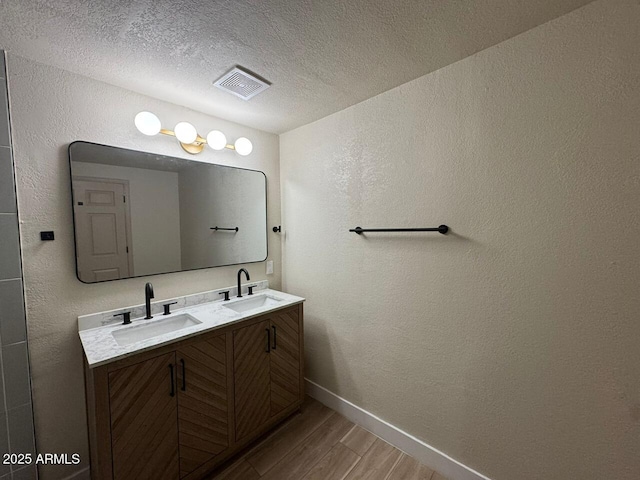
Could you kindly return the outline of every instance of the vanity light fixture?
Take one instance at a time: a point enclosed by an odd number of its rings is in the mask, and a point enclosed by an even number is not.
[[[239,155],[246,156],[252,152],[253,146],[250,140],[244,137],[238,138],[234,144],[227,144],[227,138],[222,132],[215,130],[209,132],[206,138],[201,137],[194,126],[187,122],[180,122],[176,124],[173,131],[162,128],[159,118],[154,114],[148,111],[144,111],[137,114],[134,121],[135,125],[140,132],[146,135],[151,136],[157,135],[158,133],[176,137],[183,149],[190,154],[196,154],[202,152],[205,145],[209,145],[213,150],[223,150],[224,148],[235,150]]]

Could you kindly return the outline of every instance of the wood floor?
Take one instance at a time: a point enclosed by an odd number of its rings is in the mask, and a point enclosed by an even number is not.
[[[419,463],[414,459],[315,400],[307,397],[300,413],[293,416],[272,433],[260,441],[245,454],[213,475],[209,480],[402,480],[447,480],[444,476]]]

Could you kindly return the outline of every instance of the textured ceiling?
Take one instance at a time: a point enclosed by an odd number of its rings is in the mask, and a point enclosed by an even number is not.
[[[9,52],[269,132],[281,133],[323,117],[475,53],[584,5],[591,0],[396,0],[228,0],[224,1],[198,0],[0,0],[0,47]],[[247,102],[214,88],[212,82],[236,64],[250,69],[273,83],[271,88]]]

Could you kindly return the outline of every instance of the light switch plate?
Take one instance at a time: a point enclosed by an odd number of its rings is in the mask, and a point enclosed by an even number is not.
[[[268,275],[273,274],[273,262],[274,261],[270,260],[266,262],[266,274]]]

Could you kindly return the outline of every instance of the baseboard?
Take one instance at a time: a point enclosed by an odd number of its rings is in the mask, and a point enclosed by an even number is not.
[[[90,480],[91,476],[90,471],[90,467],[87,467],[71,475],[64,478],[63,480]]]
[[[490,480],[489,478],[477,472],[427,444],[328,390],[305,378],[306,386],[306,391],[308,395],[341,414],[346,418],[374,434],[433,469],[439,472],[451,480]]]

